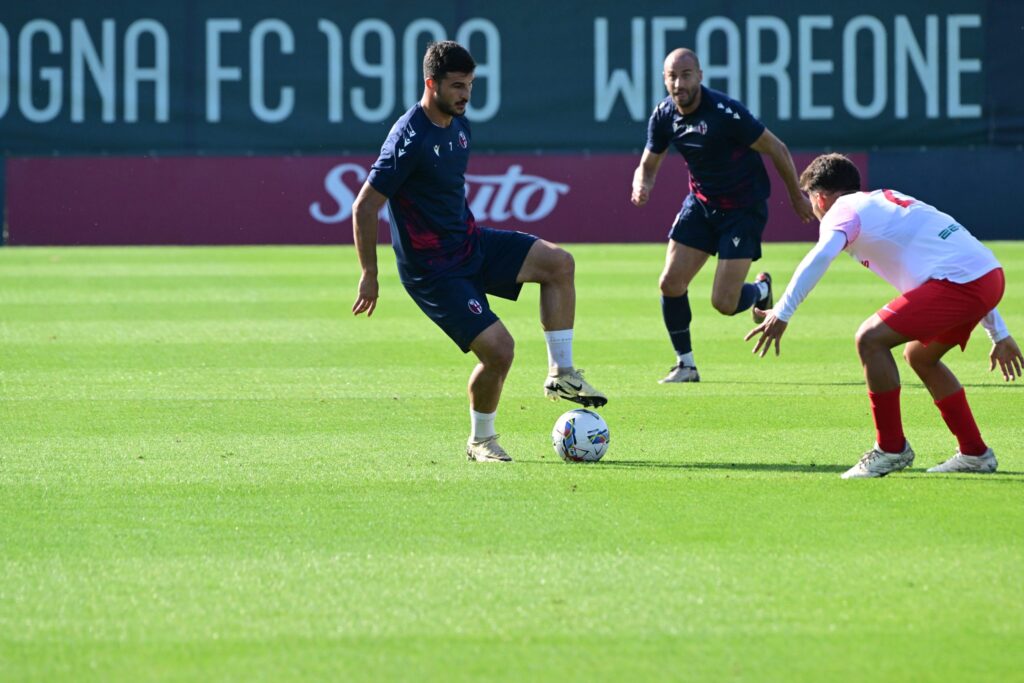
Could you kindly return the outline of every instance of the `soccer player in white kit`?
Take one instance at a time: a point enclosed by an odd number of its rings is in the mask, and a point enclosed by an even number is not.
[[[921,201],[891,190],[860,191],[860,175],[854,163],[840,154],[819,155],[800,175],[801,190],[807,192],[820,226],[820,239],[799,265],[782,297],[762,322],[745,336],[746,341],[761,334],[753,351],[763,357],[774,342],[775,352],[793,314],[842,250],[902,292],[861,325],[855,340],[864,371],[876,430],[875,445],[842,478],[879,477],[911,466],[915,455],[904,435],[900,410],[900,378],[890,349],[905,343],[904,357],[925,385],[959,446],[955,455],[927,472],[991,473],[997,469],[996,456],[980,435],[962,386],[941,358],[955,346],[965,347],[973,329],[980,321],[994,344],[990,353],[990,371],[998,364],[1006,381],[1021,376],[1024,358],[995,307],[1002,297],[1005,286],[1004,272],[993,254],[952,217]]]

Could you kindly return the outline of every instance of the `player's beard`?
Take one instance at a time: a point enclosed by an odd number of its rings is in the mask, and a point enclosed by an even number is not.
[[[673,99],[678,108],[682,109],[690,107],[694,105],[699,89],[699,85],[695,88],[691,89],[681,89],[678,94],[673,94]]]
[[[461,102],[463,104],[468,103],[468,100],[464,101],[449,103],[438,97],[437,102],[438,109],[448,116],[462,116],[465,112],[465,108],[460,112],[457,105]]]

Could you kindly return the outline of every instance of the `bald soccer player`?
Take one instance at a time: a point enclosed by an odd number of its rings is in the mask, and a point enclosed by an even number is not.
[[[660,278],[664,322],[676,354],[676,363],[660,383],[695,382],[700,380],[693,354],[690,327],[692,315],[688,294],[689,285],[711,255],[719,256],[711,297],[714,308],[724,315],[735,315],[756,305],[762,311],[772,307],[771,275],[760,272],[753,282],[745,282],[752,263],[761,257],[761,236],[767,221],[770,184],[761,156],[767,154],[784,182],[794,211],[804,223],[814,219],[810,203],[800,190],[795,166],[787,147],[738,101],[702,85],[700,62],[693,51],[683,48],[672,51],[664,62],[664,82],[668,95],[654,110],[649,121],[646,147],[634,175],[631,202],[640,207],[648,201],[659,169],[671,144],[684,156],[690,174],[689,191],[670,231],[665,266]]]

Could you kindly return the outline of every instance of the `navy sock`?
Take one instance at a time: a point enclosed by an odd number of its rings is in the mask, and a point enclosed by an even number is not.
[[[691,352],[692,348],[689,328],[692,318],[692,314],[688,299],[688,292],[679,297],[672,297],[662,296],[662,302],[663,318],[673,346],[678,355]]]
[[[749,309],[761,298],[758,286],[753,283],[745,283],[742,288],[737,307],[733,314],[734,315]]]

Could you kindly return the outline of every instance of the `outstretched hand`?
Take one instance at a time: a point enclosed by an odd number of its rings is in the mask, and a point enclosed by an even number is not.
[[[780,340],[788,327],[788,323],[778,318],[770,311],[764,311],[755,307],[754,312],[758,315],[766,315],[764,321],[753,329],[744,337],[744,341],[748,341],[757,334],[761,335],[752,352],[764,358],[774,340],[775,355],[780,355]]]
[[[990,360],[990,371],[994,370],[997,362],[1005,381],[1010,381],[1022,376],[1022,368],[1024,368],[1024,357],[1019,347],[1011,335],[994,343],[989,356]]]
[[[359,281],[357,298],[352,307],[352,311],[354,315],[358,315],[363,312],[367,312],[367,317],[371,317],[375,309],[379,295],[379,287],[377,278],[373,276],[363,275]]]

